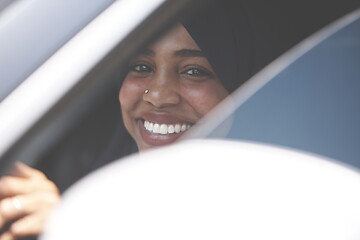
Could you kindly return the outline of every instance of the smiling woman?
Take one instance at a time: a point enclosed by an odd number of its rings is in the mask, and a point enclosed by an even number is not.
[[[178,25],[162,38],[152,45],[130,63],[130,69],[123,82],[119,95],[124,123],[128,131],[136,142],[140,151],[152,147],[165,145],[175,141],[211,109],[229,94],[217,76],[209,62],[183,25]]]

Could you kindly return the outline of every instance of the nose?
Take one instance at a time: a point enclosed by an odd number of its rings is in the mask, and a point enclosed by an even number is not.
[[[143,100],[151,104],[157,108],[162,108],[176,105],[180,103],[181,97],[179,91],[179,85],[175,74],[168,71],[159,71],[154,74],[148,81],[146,85],[147,93],[145,92],[143,96]]]

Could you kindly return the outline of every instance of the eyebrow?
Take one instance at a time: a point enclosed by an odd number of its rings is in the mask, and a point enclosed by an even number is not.
[[[140,55],[154,56],[155,55],[154,51],[153,51],[149,49],[142,49],[139,54]]]
[[[205,57],[205,55],[201,50],[191,49],[182,49],[174,52],[174,56],[179,57]],[[143,49],[140,53],[140,55],[154,56],[155,54],[155,52],[150,49]]]
[[[182,50],[175,51],[174,56],[179,57],[205,57],[205,55],[201,50],[189,49],[180,49]]]

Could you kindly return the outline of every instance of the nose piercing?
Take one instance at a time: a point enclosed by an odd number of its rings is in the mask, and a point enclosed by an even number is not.
[[[144,92],[145,94],[149,93],[149,90],[147,89],[146,88]]]

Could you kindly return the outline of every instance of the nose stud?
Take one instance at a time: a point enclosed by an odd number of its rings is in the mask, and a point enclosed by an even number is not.
[[[149,93],[149,90],[147,89],[146,88],[144,92],[145,94]]]

